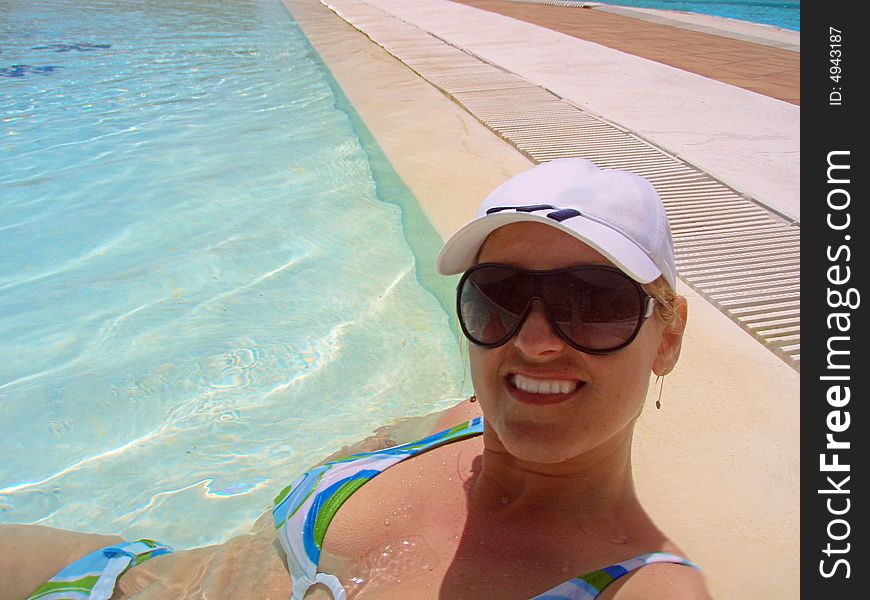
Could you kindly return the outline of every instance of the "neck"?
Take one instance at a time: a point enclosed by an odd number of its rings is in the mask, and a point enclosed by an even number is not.
[[[536,463],[523,460],[510,454],[498,443],[488,444],[484,433],[484,449],[481,460],[469,487],[470,498],[479,506],[501,513],[529,511],[566,514],[575,519],[585,516],[596,519],[608,514],[615,515],[639,507],[631,472],[631,431],[589,453],[558,463]]]

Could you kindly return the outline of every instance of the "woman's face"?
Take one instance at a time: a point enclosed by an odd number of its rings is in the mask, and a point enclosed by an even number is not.
[[[627,347],[611,355],[592,355],[573,349],[551,327],[539,303],[535,302],[526,320],[516,335],[500,347],[488,349],[468,343],[473,385],[487,424],[486,442],[489,449],[507,452],[517,458],[535,463],[558,463],[593,453],[615,450],[630,442],[633,425],[645,400],[651,372],[663,373],[672,368],[679,353],[680,335],[666,334],[663,325],[654,317],[647,319],[636,339]],[[527,222],[504,226],[491,234],[481,249],[479,262],[501,263],[527,269],[542,270],[585,264],[613,265],[603,255],[584,243],[547,225]]]

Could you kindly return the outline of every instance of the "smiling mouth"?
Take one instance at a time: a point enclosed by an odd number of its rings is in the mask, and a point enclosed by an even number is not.
[[[512,374],[508,379],[511,384],[518,390],[529,394],[548,395],[563,395],[572,393],[578,389],[580,382],[576,381],[560,379],[537,378],[533,378],[519,374]]]

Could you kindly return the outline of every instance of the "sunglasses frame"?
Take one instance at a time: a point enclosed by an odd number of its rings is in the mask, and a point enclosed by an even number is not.
[[[653,312],[656,299],[648,294],[639,283],[617,268],[606,265],[585,264],[549,270],[539,270],[525,269],[502,263],[479,263],[471,267],[463,273],[457,285],[456,300],[457,319],[466,338],[477,346],[489,349],[500,347],[505,344],[519,332],[531,312],[532,303],[536,300],[540,303],[550,326],[570,347],[588,354],[603,355],[615,353],[630,345],[636,338],[645,322]],[[609,271],[623,276],[637,292],[641,302],[641,309],[636,327],[627,340],[612,348],[598,349],[590,349],[575,342],[558,326],[544,298],[537,294],[533,295],[528,298],[515,326],[496,342],[490,343],[481,343],[468,332],[462,313],[462,292],[467,281],[475,271],[492,267],[509,270],[521,274],[539,277],[575,271]]]

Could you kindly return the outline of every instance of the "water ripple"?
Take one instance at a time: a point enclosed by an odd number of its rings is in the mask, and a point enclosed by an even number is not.
[[[79,460],[40,480],[15,484],[4,488],[0,488],[0,494],[10,494],[32,488],[38,488],[52,481],[91,465],[115,456],[118,456],[135,447],[148,442],[159,436],[162,428],[157,429],[121,445],[87,457]]]
[[[124,247],[131,235],[130,229],[124,229],[107,241],[77,257],[65,261],[59,264],[55,268],[43,272],[23,277],[10,277],[0,280],[0,291],[8,290],[15,287],[30,284],[81,268],[86,263],[97,258],[102,258],[119,248]]]
[[[296,257],[286,262],[277,268],[271,270],[257,277],[245,284],[226,291],[216,295],[208,299],[193,308],[193,313],[204,308],[215,304],[230,297],[234,296],[244,291],[257,286],[267,281],[298,264],[306,258],[304,257]]]
[[[402,210],[415,200],[373,179],[373,166],[351,121],[352,109],[341,109],[333,80],[281,3],[273,0],[213,0],[209,2],[112,0],[112,11],[103,10],[104,0],[8,0],[2,66],[58,64],[62,70],[7,79],[10,94],[0,95],[4,150],[0,179],[0,255],[7,257],[0,270],[0,441],[4,455],[17,457],[0,468],[0,521],[41,522],[62,528],[113,531],[127,537],[153,535],[179,547],[220,542],[268,505],[278,482],[396,416],[432,410],[439,398],[451,398],[462,368],[443,311],[416,282],[413,257],[403,236]],[[377,196],[378,189],[390,189],[390,203]]]

